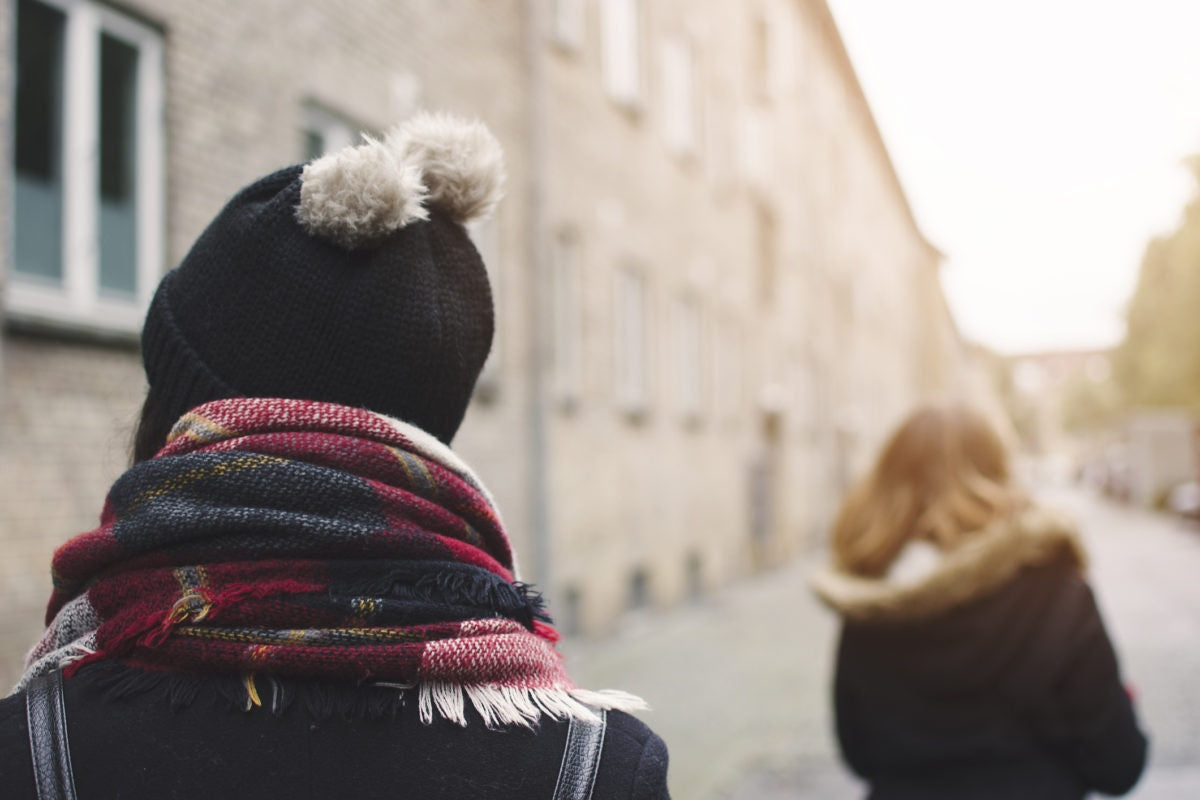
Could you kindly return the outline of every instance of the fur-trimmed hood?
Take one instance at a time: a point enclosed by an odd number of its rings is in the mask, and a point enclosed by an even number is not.
[[[958,548],[944,555],[934,569],[916,581],[856,576],[832,567],[821,568],[811,577],[812,588],[821,600],[849,622],[908,622],[932,617],[989,594],[1007,583],[1023,568],[1064,562],[1083,571],[1087,562],[1086,554],[1072,521],[1058,512],[1034,508],[993,524],[966,539]]]

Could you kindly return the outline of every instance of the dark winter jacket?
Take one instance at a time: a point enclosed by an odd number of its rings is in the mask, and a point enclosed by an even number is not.
[[[64,685],[70,748],[80,800],[164,798],[355,798],[476,798],[480,800],[552,798],[562,756],[568,724],[544,720],[536,733],[520,727],[490,731],[468,706],[468,725],[464,728],[438,717],[428,726],[419,721],[415,702],[398,706],[383,715],[336,713],[331,707],[344,704],[345,690],[322,693],[319,687],[303,687],[281,715],[260,708],[244,712],[202,683],[194,701],[173,711],[164,691],[148,691],[120,697],[121,676],[103,664],[84,668]],[[639,721],[623,712],[610,711],[593,798],[666,799],[667,752],[663,741]],[[9,800],[36,798],[23,693],[0,700],[0,795]]]
[[[844,619],[836,670],[834,698],[838,739],[848,765],[871,784],[871,798],[1082,798],[1090,791],[1121,795],[1134,785],[1142,772],[1147,748],[1091,590],[1082,575],[1084,553],[1069,525],[1046,512],[1033,511],[979,534],[916,582],[874,581],[827,571],[815,579],[816,590]]]

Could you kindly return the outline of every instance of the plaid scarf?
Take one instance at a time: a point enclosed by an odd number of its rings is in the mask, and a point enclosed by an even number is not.
[[[248,709],[260,704],[255,677],[310,678],[417,690],[422,720],[431,721],[434,711],[464,725],[464,694],[488,724],[534,724],[542,714],[557,718],[591,715],[584,705],[630,710],[644,707],[638,698],[617,691],[589,692],[573,686],[554,645],[558,638],[537,594],[516,579],[512,549],[489,494],[451,450],[417,428],[366,410],[302,400],[239,398],[205,403],[180,419],[157,457],[134,466],[113,485],[97,528],[70,540],[55,553],[46,633],[30,653],[19,689],[33,676],[64,667],[67,676],[88,662],[115,658],[141,670],[236,675],[243,681]]]

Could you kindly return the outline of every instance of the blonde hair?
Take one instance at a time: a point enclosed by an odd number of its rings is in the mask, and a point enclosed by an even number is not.
[[[998,517],[1006,516],[1024,505],[1024,497],[1011,481],[1007,452],[997,432],[979,412],[963,405],[925,406],[912,414],[891,436],[870,473],[851,490],[844,500],[833,530],[833,555],[838,568],[855,574],[874,577],[884,575],[905,545],[913,539],[926,538],[946,550],[957,546],[965,534],[981,529]]]

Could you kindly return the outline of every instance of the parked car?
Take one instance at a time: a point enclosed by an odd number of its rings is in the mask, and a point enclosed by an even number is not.
[[[1174,486],[1170,491],[1167,498],[1167,508],[1173,513],[1187,519],[1200,521],[1200,482],[1194,481],[1189,481]]]

